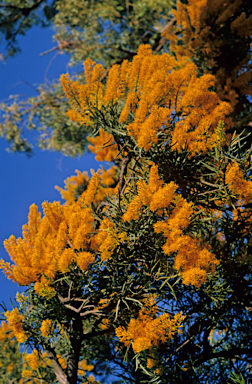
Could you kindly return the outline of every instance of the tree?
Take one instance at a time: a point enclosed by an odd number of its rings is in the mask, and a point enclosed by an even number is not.
[[[131,62],[126,61],[109,69],[106,85],[101,80],[105,71],[102,66],[88,59],[85,63],[85,84],[70,80],[68,75],[62,75],[61,81],[72,108],[68,113],[69,118],[93,130],[95,138],[91,140],[95,152],[105,139],[107,144],[99,156],[114,156],[116,169],[95,173],[89,181],[84,173],[67,180],[65,195],[69,201],[63,206],[56,202],[43,204],[44,217],[33,204],[30,209],[28,224],[23,227],[23,239],[12,236],[4,243],[14,263],[1,263],[2,267],[9,278],[29,288],[18,310],[6,314],[9,323],[13,324],[18,339],[45,351],[51,360],[59,383],[76,383],[81,380],[78,376],[79,361],[84,359],[94,365],[94,373],[113,372],[116,367],[120,382],[207,382],[227,382],[231,373],[241,369],[245,378],[249,375],[248,369],[251,353],[249,321],[251,300],[250,284],[249,239],[251,188],[250,173],[251,149],[242,150],[244,135],[234,135],[230,142],[225,141],[225,130],[232,122],[228,116],[232,108],[208,88],[214,86],[215,78],[210,73],[197,77],[197,65],[183,59],[179,61],[167,54],[154,55],[149,45],[142,45]],[[65,358],[65,368],[61,365],[57,355]],[[135,372],[133,356],[139,369]],[[78,187],[82,177],[83,191]]]
[[[95,1],[79,1],[75,0],[61,1],[34,0],[32,1],[8,0],[1,3],[2,17],[0,17],[0,32],[7,42],[7,57],[13,54],[18,50],[17,39],[18,34],[23,34],[33,25],[47,25],[51,23],[55,29],[55,37],[57,44],[51,51],[66,52],[70,54],[72,64],[80,63],[89,57],[103,63],[107,67],[115,63],[120,63],[125,59],[131,59],[136,53],[139,44],[150,42],[156,52],[160,51],[168,41],[160,35],[170,21],[169,12],[174,2],[165,0],[154,1],[150,0],[130,2],[109,0]],[[65,154],[75,156],[82,153],[87,146],[87,137],[90,132],[83,130],[67,119],[65,113],[69,107],[60,83],[56,82],[49,85],[41,85],[37,90],[37,96],[25,100],[17,96],[8,103],[2,103],[0,107],[1,113],[0,135],[8,141],[12,150],[31,154],[32,146],[26,139],[26,129],[38,129],[39,120],[39,144],[41,148],[61,151]],[[83,76],[76,74],[76,78],[81,82]]]
[[[80,129],[89,133],[90,148],[100,160],[110,161],[114,166],[109,170],[102,169],[90,178],[84,173],[79,172],[67,180],[65,189],[58,188],[67,202],[63,205],[57,202],[43,204],[43,218],[35,205],[31,206],[27,225],[23,226],[23,238],[15,239],[13,235],[4,243],[14,265],[2,261],[1,265],[7,276],[20,284],[29,286],[27,293],[21,298],[19,308],[5,314],[18,341],[33,345],[39,355],[46,352],[59,383],[85,382],[80,371],[80,362],[93,367],[93,373],[103,382],[108,378],[114,382],[205,383],[226,383],[239,376],[249,380],[251,368],[251,236],[251,142],[248,132],[232,132],[237,123],[231,105],[222,98],[217,77],[193,63],[189,54],[177,55],[178,46],[174,48],[175,55],[153,53],[150,45],[141,45],[130,60],[118,63],[107,70],[88,58],[84,64],[85,72],[78,82],[65,74],[60,79],[70,106],[66,116]],[[191,11],[199,12],[196,5],[192,2]],[[89,381],[95,380],[84,372]]]

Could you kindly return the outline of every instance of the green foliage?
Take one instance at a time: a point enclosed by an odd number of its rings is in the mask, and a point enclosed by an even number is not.
[[[243,376],[241,375],[243,374],[239,374],[233,373],[235,374],[232,374],[230,378],[231,378],[232,382],[236,383],[237,384],[248,384],[249,382],[244,380]]]
[[[54,20],[56,32],[55,36],[58,42],[62,44],[62,48],[71,54],[71,59],[72,63],[80,62],[89,57],[98,62],[102,62],[106,67],[115,61],[119,61],[125,58],[132,57],[136,52],[139,45],[143,43],[157,44],[161,38],[161,31],[169,19],[169,14],[171,7],[174,3],[172,0],[168,1],[161,0],[155,1],[148,0],[131,2],[123,0],[87,1],[80,2],[76,0],[62,2],[59,1],[56,7],[58,12]]]
[[[25,152],[28,154],[32,154],[32,145],[26,140],[24,136],[27,130],[37,130],[39,148],[44,149],[53,150],[61,152],[65,155],[76,156],[82,154],[87,145],[87,137],[90,132],[68,119],[65,112],[69,108],[69,104],[60,85],[56,83],[48,87],[42,86],[37,89],[38,95],[27,100],[19,100],[18,97],[13,97],[14,100],[9,105],[4,103],[0,104],[0,109],[1,113],[0,118],[2,122],[0,125],[0,137],[4,137],[10,145],[10,150],[14,152]]]

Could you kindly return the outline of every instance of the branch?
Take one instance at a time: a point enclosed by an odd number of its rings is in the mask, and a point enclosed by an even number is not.
[[[80,316],[84,316],[88,314],[96,314],[100,316],[107,316],[98,310],[94,310],[92,311],[88,311],[80,313]]]
[[[9,4],[0,3],[0,7],[7,8],[16,9],[14,10],[19,10],[20,8],[16,6]]]
[[[235,347],[235,345],[232,349],[220,351],[218,352],[212,352],[212,351],[205,354],[199,359],[198,359],[194,365],[196,367],[198,367],[203,363],[209,360],[216,358],[224,357],[225,358],[231,359],[237,356],[240,357],[241,355],[248,354],[250,357],[252,354],[252,348],[243,348]]]
[[[176,23],[176,19],[174,18],[172,18],[165,26],[160,32],[160,36],[157,38],[156,38],[154,43],[152,47],[152,50],[156,52],[159,52],[163,47],[167,40],[167,38],[161,35],[165,32],[165,31],[175,23]]]
[[[176,354],[180,349],[181,349],[192,340],[195,336],[196,335],[192,335],[192,336],[180,345],[175,351]],[[172,352],[168,358],[167,357],[166,361],[167,363],[174,354],[174,352]]]
[[[96,331],[85,334],[84,335],[84,339],[88,339],[96,336],[101,336],[105,334],[111,333],[115,330],[113,329],[115,328],[111,327],[107,329],[102,331]]]
[[[58,45],[48,50],[41,53],[40,52],[40,56],[43,56],[56,50],[64,51],[62,50],[67,48],[72,49],[70,48],[75,48],[80,45],[79,44],[73,40],[70,41],[58,41]]]
[[[55,373],[58,380],[60,384],[70,384],[70,383],[67,378],[67,377],[59,363],[55,353],[50,347],[47,347],[46,350],[47,354],[51,361],[54,368]]]
[[[106,202],[101,202],[97,208],[96,211],[97,213],[99,209],[103,206],[107,206],[112,207],[112,205],[110,203]]]
[[[121,171],[119,181],[119,189],[118,193],[119,205],[119,209],[120,207],[120,201],[122,194],[123,188],[125,183],[124,178],[127,172],[127,167],[131,159],[131,156],[129,155],[125,157],[123,157]]]
[[[68,297],[63,298],[58,292],[58,294],[57,296],[61,303],[67,308],[75,312],[81,314],[79,315],[81,316],[85,316],[83,315],[91,313],[95,313],[99,312],[97,310],[93,311],[87,311],[83,313],[81,313],[79,312],[81,312],[82,309],[88,308],[95,307],[94,305],[85,305],[90,299],[90,297],[87,299],[74,298],[70,298],[70,291],[71,287],[70,285],[69,290]],[[71,302],[75,302],[77,301],[82,301],[82,303],[79,308],[76,308],[73,306],[65,303]]]
[[[135,160],[135,161],[131,170],[131,173],[130,173],[128,181],[126,182],[125,183],[123,187],[121,192],[121,196],[122,196],[126,188],[129,183],[129,181],[134,171],[136,165],[140,157],[139,155]]]
[[[202,193],[201,193],[196,196],[200,196],[203,195],[208,194],[222,190],[227,188],[227,186],[222,186],[224,187],[218,187],[220,188],[216,189]]]

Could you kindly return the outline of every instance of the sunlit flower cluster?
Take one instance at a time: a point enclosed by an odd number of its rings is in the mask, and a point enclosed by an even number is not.
[[[99,231],[97,235],[95,235],[95,241],[99,248],[100,257],[102,261],[107,261],[105,260],[109,259],[117,245],[122,241],[128,241],[128,237],[126,233],[127,232],[122,232],[118,229],[116,229],[111,221],[107,218],[106,218],[101,222],[100,226]]]
[[[151,349],[153,346],[157,346],[161,343],[165,343],[166,339],[172,339],[172,338],[182,325],[181,324],[185,318],[181,313],[176,313],[173,319],[170,318],[169,314],[165,313],[158,316],[158,310],[154,300],[153,307],[145,308],[145,307],[140,310],[139,315],[137,319],[131,319],[128,325],[127,331],[122,325],[116,329],[116,336],[127,346],[131,344],[133,349],[135,353],[139,353],[147,349]]]
[[[25,369],[23,369],[21,374],[23,378],[31,378],[33,375],[33,371]]]
[[[74,109],[67,112],[68,117],[73,120],[77,122],[81,122],[82,124],[93,125],[92,116],[96,109],[99,109],[101,106],[101,101],[104,93],[103,89],[104,87],[100,80],[105,71],[103,67],[99,64],[97,64],[90,59],[87,59],[84,63],[85,76],[86,84],[81,85],[76,81],[71,81],[68,74],[62,75],[60,79],[64,90],[71,104]]]
[[[0,341],[3,341],[9,339],[11,340],[14,336],[12,329],[9,324],[8,324],[4,321],[1,322],[0,331]]]
[[[71,204],[67,204],[63,206],[58,202],[49,203],[44,201],[43,205],[44,217],[42,218],[35,204],[30,207],[30,211],[28,219],[28,224],[23,226],[23,238],[16,239],[13,235],[5,242],[5,246],[14,264],[6,263],[2,260],[1,265],[8,277],[21,285],[27,285],[35,281],[35,291],[49,297],[53,296],[53,289],[50,285],[57,272],[65,273],[73,262],[76,262],[82,269],[86,270],[89,264],[95,260],[92,250],[97,249],[97,245],[93,244],[91,239],[95,224],[95,220],[89,207],[83,205],[83,201],[88,202],[91,197],[95,195],[96,181],[93,184],[91,179],[89,190],[85,191],[85,195],[83,199]]]
[[[137,194],[130,203],[127,208],[126,212],[123,216],[123,221],[127,221],[139,219],[139,213],[141,209],[144,205],[148,205],[151,211],[156,211],[168,208],[170,204],[176,196],[176,191],[178,187],[174,182],[169,183],[168,185],[164,185],[158,174],[158,166],[154,164],[151,168],[149,176],[149,181],[148,186],[144,180],[139,180],[137,184]]]
[[[23,356],[23,367],[22,372],[21,374],[23,378],[28,378],[32,381],[20,381],[20,384],[25,383],[34,383],[39,384],[41,380],[41,379],[38,375],[38,368],[52,367],[51,361],[50,360],[46,352],[38,352],[37,350],[33,350],[32,353],[27,354],[24,351]]]
[[[98,204],[103,201],[106,195],[115,195],[118,191],[118,185],[114,186],[116,184],[118,184],[117,167],[113,166],[107,170],[103,169],[99,169],[97,174],[92,169],[91,172],[93,177],[89,179],[87,172],[82,173],[76,169],[77,176],[73,175],[65,180],[65,189],[55,186],[55,188],[60,191],[61,195],[67,202],[72,203],[76,201],[81,195],[84,200],[86,196],[85,205]]]
[[[96,137],[88,137],[88,141],[93,145],[89,145],[88,148],[96,155],[95,159],[97,160],[95,161],[105,161],[110,162],[114,160],[118,155],[119,154],[117,146],[114,142],[113,136],[109,133],[100,128],[99,133]]]
[[[33,350],[31,354],[26,354],[24,355],[24,359],[25,361],[32,370],[36,370],[39,367],[40,363],[39,355],[37,350]]]
[[[62,198],[69,202],[74,202],[77,198],[76,193],[78,188],[82,188],[83,189],[87,186],[89,179],[87,171],[81,172],[78,170],[74,171],[76,172],[77,176],[73,175],[73,176],[67,178],[64,183],[65,183],[65,187],[64,189],[57,186],[55,186],[55,190],[56,188],[61,194]]]
[[[66,75],[62,75],[62,83],[68,97],[75,109],[70,116],[76,121],[86,122],[86,116],[90,117],[94,112],[94,106],[99,109],[101,104],[106,105],[110,103],[114,104],[120,99],[126,101],[119,118],[119,123],[126,124],[128,133],[134,137],[139,147],[147,150],[153,145],[161,141],[166,142],[170,140],[173,146],[172,150],[181,151],[181,148],[186,148],[193,155],[211,148],[215,145],[216,141],[215,129],[219,121],[224,119],[231,111],[231,107],[227,102],[222,102],[215,93],[208,89],[216,84],[214,76],[207,74],[197,78],[197,66],[183,59],[178,63],[175,58],[165,53],[161,55],[154,55],[149,45],[141,45],[131,64],[125,60],[122,65],[115,65],[110,69],[106,86],[99,82],[99,76],[97,76],[98,66],[93,66],[94,75],[89,64],[90,73],[86,84],[82,85],[70,81]],[[97,139],[92,139],[94,144],[98,144]],[[113,138],[108,136],[108,140]]]
[[[88,360],[84,359],[80,361],[78,367],[79,371],[92,371],[94,368],[95,367],[91,364],[87,364],[87,361]]]
[[[211,253],[208,246],[203,243],[200,239],[194,238],[184,234],[182,230],[188,227],[193,210],[192,203],[188,203],[186,200],[179,196],[175,199],[175,207],[170,216],[164,221],[159,221],[153,225],[156,233],[163,232],[166,239],[166,242],[163,247],[164,253],[169,254],[176,253],[174,267],[181,272],[184,284],[191,284],[197,287],[201,286],[206,281],[208,272],[212,274],[215,270],[215,266],[219,263],[214,254]]]
[[[42,321],[40,329],[41,333],[44,337],[47,337],[51,331],[52,330],[52,326],[51,321],[50,319],[47,319]]]
[[[207,280],[207,273],[213,273],[218,262],[216,258],[202,241],[184,234],[183,230],[188,227],[193,211],[193,204],[188,202],[175,192],[179,188],[174,182],[170,182],[168,185],[164,185],[158,174],[158,169],[157,165],[153,164],[150,170],[149,181],[148,186],[143,180],[139,180],[137,186],[137,194],[129,204],[126,212],[123,216],[123,221],[138,220],[140,211],[142,207],[147,205],[151,211],[155,211],[159,214],[165,213],[166,219],[158,221],[154,225],[154,230],[157,234],[163,232],[166,242],[163,247],[164,253],[168,255],[175,253],[175,269],[181,272],[184,284],[191,284],[197,287],[201,286]]]
[[[57,354],[56,356],[57,358],[59,363],[63,369],[66,369],[67,367],[67,360],[63,357],[61,355]]]
[[[16,338],[18,342],[22,343],[28,338],[22,327],[22,324],[23,316],[19,314],[19,312],[17,308],[16,308],[11,311],[7,311],[5,312],[5,316],[7,319],[9,325],[12,330],[14,335]]]
[[[102,223],[97,233],[95,229],[96,222],[94,218],[92,209],[90,207],[98,194],[103,193],[101,199],[104,199],[104,191],[100,192],[100,184],[102,178],[106,190],[106,185],[110,185],[115,177],[115,166],[109,170],[104,170],[99,173],[94,173],[88,184],[87,188],[81,195],[78,200],[62,205],[58,202],[49,203],[45,202],[42,204],[44,216],[42,217],[35,204],[31,205],[28,220],[28,224],[23,226],[23,238],[16,239],[13,235],[4,243],[5,247],[14,263],[14,266],[2,260],[0,265],[9,278],[21,285],[27,285],[31,283],[35,283],[34,289],[36,293],[49,299],[54,296],[56,292],[52,284],[57,272],[65,274],[70,271],[73,264],[77,264],[82,271],[86,271],[90,265],[95,262],[96,258],[95,254],[99,251],[102,262],[108,259],[119,242],[127,240],[127,234],[111,228],[112,224],[105,219]]]

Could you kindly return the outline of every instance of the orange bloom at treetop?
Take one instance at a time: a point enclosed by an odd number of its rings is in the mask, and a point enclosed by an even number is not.
[[[232,110],[231,106],[226,102],[221,101],[215,92],[208,90],[215,85],[215,79],[213,75],[207,74],[197,78],[197,66],[185,59],[178,61],[168,54],[154,55],[149,45],[141,45],[131,64],[125,60],[121,65],[114,65],[109,71],[106,86],[101,83],[96,73],[100,71],[100,63],[89,68],[87,84],[82,84],[70,81],[68,75],[62,75],[61,80],[63,86],[73,108],[69,117],[75,121],[80,121],[84,124],[94,124],[102,111],[117,104],[119,99],[123,101],[123,106],[118,121],[121,129],[135,139],[139,147],[148,150],[161,140],[166,141],[171,139],[172,149],[179,151],[187,146],[192,156],[201,152],[205,152],[215,146],[217,138],[215,131],[219,121],[226,119],[225,125],[232,124],[225,118]],[[95,144],[98,139],[91,139]],[[88,123],[86,117],[88,112]],[[102,129],[106,129],[106,124]]]

